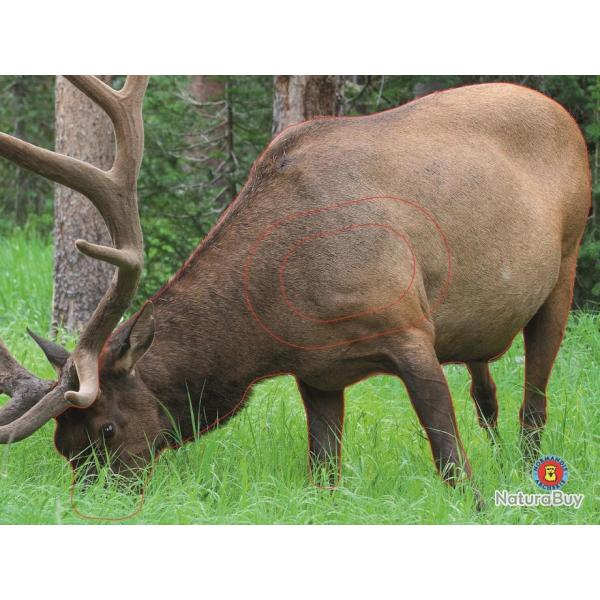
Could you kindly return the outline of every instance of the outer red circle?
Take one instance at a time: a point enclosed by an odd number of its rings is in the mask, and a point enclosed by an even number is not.
[[[405,327],[390,329],[349,339],[342,339],[324,344],[298,344],[285,339],[272,330],[261,318],[255,309],[251,298],[249,281],[250,277],[250,270],[255,256],[259,248],[265,241],[278,227],[303,217],[316,215],[344,207],[356,205],[363,203],[387,200],[406,204],[418,211],[434,225],[446,251],[447,261],[447,274],[440,292],[434,303],[430,306],[430,310],[423,315],[423,320],[432,315],[444,300],[448,292],[452,276],[452,259],[451,250],[447,239],[441,227],[429,210],[412,201],[407,200],[394,196],[371,196],[306,211],[301,211],[280,219],[270,224],[261,234],[249,251],[243,271],[243,290],[244,300],[248,309],[256,323],[273,339],[282,344],[296,349],[318,351],[350,344],[359,341],[377,338],[382,336],[391,335],[403,331]]]

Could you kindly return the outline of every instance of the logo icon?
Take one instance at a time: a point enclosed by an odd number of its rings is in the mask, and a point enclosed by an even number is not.
[[[536,484],[541,488],[548,491],[558,490],[564,486],[568,479],[568,468],[563,459],[555,455],[546,455],[536,461],[532,470],[532,477]]]

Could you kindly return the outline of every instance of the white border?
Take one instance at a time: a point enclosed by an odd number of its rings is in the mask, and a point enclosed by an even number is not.
[[[3,527],[0,555],[3,597],[14,598],[11,588],[19,591],[18,597],[98,599],[117,598],[201,598],[278,599],[357,598],[378,600],[386,598],[486,598],[587,598],[597,587],[597,527],[434,526],[328,526],[244,526],[169,527],[165,526],[66,527]]]
[[[272,0],[201,2],[190,0],[86,0],[60,0],[46,1],[21,0],[2,5],[0,29],[0,72],[29,74],[64,72],[145,72],[151,74],[253,74],[328,73],[377,74],[592,74],[600,72],[600,53],[598,49],[598,4],[581,0],[505,0],[501,2],[446,0],[409,2],[341,0]]]
[[[94,0],[59,0],[39,2],[22,1],[3,4],[0,27],[0,69],[1,73],[118,72],[231,74],[332,73],[450,74],[455,73],[503,74],[600,73],[597,3],[574,1],[432,2],[282,1],[226,2]],[[596,589],[597,529],[589,527],[211,527],[118,527],[3,527],[0,554],[3,596],[58,598],[177,598],[182,596],[255,598],[396,598],[416,594],[424,598],[465,598],[590,597],[589,590]]]

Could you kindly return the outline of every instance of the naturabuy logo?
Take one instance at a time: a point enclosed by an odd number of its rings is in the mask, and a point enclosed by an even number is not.
[[[564,506],[579,509],[584,501],[584,494],[571,494],[565,493],[560,490],[567,482],[569,474],[568,467],[563,459],[555,455],[547,455],[537,460],[534,464],[532,470],[532,477],[537,486],[549,493],[530,494],[522,492],[510,492],[506,490],[496,490],[494,500],[496,506]]]
[[[535,462],[532,471],[532,476],[536,484],[541,488],[547,491],[557,490],[563,487],[568,479],[568,469],[566,464],[560,457],[553,455],[549,455],[541,458]]]

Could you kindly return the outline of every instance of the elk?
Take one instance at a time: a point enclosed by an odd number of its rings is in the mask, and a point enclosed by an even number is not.
[[[73,76],[68,79],[107,112],[115,127],[116,159],[108,172],[0,133],[0,156],[86,195],[105,219],[115,247],[101,247],[81,240],[76,243],[82,253],[117,266],[115,277],[71,354],[52,342],[36,339],[59,374],[56,382],[40,380],[13,359],[4,345],[0,345],[0,390],[13,398],[0,411],[0,443],[18,442],[55,417],[55,444],[77,470],[91,445],[100,444],[111,451],[114,469],[136,469],[166,446],[175,425],[187,439],[230,418],[245,403],[251,384],[266,376],[288,372],[296,377],[307,413],[310,463],[314,471],[329,460],[339,467],[344,409],[344,388],[377,372],[400,376],[429,440],[435,466],[450,485],[471,477],[471,469],[460,440],[443,363],[465,363],[472,379],[471,392],[481,426],[491,431],[497,426],[498,404],[488,363],[504,353],[520,330],[525,335],[526,373],[520,420],[526,445],[537,453],[546,417],[546,386],[566,326],[578,250],[591,203],[587,148],[580,130],[565,109],[538,92],[510,84],[480,84],[433,94],[392,110],[363,117],[324,118],[302,123],[279,134],[256,161],[243,189],[178,273],[133,316],[119,324],[135,293],[142,269],[142,235],[137,209],[136,182],[143,152],[142,102],[148,78],[130,76],[119,92],[93,77]]]

